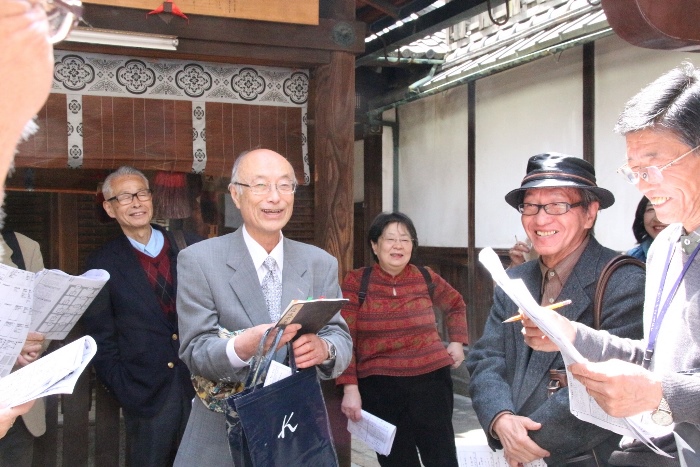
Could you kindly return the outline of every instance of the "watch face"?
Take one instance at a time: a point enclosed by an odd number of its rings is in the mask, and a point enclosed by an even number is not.
[[[651,417],[652,421],[658,425],[667,426],[673,423],[673,419],[671,413],[666,411],[658,409],[651,413]]]

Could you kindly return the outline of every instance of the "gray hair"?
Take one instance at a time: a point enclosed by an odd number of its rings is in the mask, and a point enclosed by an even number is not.
[[[238,180],[238,174],[240,165],[243,160],[252,150],[247,150],[240,153],[236,159],[232,168],[231,177],[229,185],[229,190],[233,186],[239,195],[242,194],[242,187],[235,184]]]
[[[109,199],[113,196],[112,189],[111,185],[114,179],[123,176],[138,176],[142,178],[147,188],[149,187],[149,182],[146,176],[140,171],[130,166],[120,166],[117,170],[113,172],[108,175],[103,183],[102,190],[103,195],[105,199]]]
[[[696,69],[691,63],[683,62],[682,64],[666,73],[648,85],[628,101],[616,124],[614,130],[623,136],[643,129],[664,130],[669,131],[676,135],[682,143],[694,148],[700,144],[700,69]]]

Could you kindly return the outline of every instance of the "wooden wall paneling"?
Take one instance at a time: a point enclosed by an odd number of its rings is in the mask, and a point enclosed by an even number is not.
[[[46,412],[46,433],[35,439],[34,446],[33,467],[57,467],[58,438],[58,414],[59,400],[61,396],[57,395],[44,397]]]
[[[37,115],[36,123],[39,127],[38,131],[26,141],[18,146],[18,152],[15,158],[15,166],[20,167],[40,167],[63,168],[67,167],[67,147],[68,143],[67,130],[66,95],[50,94],[46,104]]]
[[[258,0],[237,0],[232,2],[225,0],[178,0],[177,4],[186,15],[193,14],[276,22],[313,25],[318,24],[319,16],[319,0],[296,0],[292,2],[285,0],[266,0],[262,3]],[[144,8],[144,2],[140,0],[90,0],[90,3],[112,6],[135,8]],[[157,4],[153,4],[146,10],[150,11]]]
[[[146,15],[143,10],[110,6],[87,4],[83,16],[86,22],[96,28],[115,29],[135,32],[174,35],[184,42],[189,39],[219,43],[266,46],[272,51],[282,52],[287,48],[307,49],[311,52],[316,51],[344,51],[355,54],[363,52],[366,24],[354,20],[354,8],[346,8],[345,17],[321,18],[318,25],[275,24],[273,28],[268,23],[220,17],[193,15],[189,16],[189,22],[176,18],[168,24],[156,17]],[[335,41],[333,31],[340,23],[350,29],[346,36],[350,41],[340,44]],[[164,53],[163,56],[178,57],[177,53]],[[279,66],[279,63],[270,62],[268,64]],[[251,54],[248,58],[260,58]]]
[[[91,402],[90,387],[90,372],[85,370],[79,378],[72,395],[61,395],[61,412],[63,416],[63,449],[62,466],[87,466],[89,455],[89,411]],[[85,333],[79,323],[69,334],[64,343],[70,343]]]
[[[77,195],[73,194],[59,194],[55,196],[56,204],[52,206],[56,209],[51,217],[56,217],[52,222],[52,233],[51,237],[55,240],[58,251],[58,269],[73,275],[82,273],[78,253],[78,210]]]
[[[313,144],[315,153],[312,174],[315,191],[315,244],[336,257],[339,263],[339,281],[352,268],[353,200],[354,126],[355,87],[354,82],[354,55],[343,52],[332,52],[330,64],[319,67],[312,72],[310,105],[315,123]],[[341,465],[350,466],[351,439],[346,429],[346,420],[340,411],[342,390],[332,387],[327,389],[332,397],[327,398],[328,409],[332,422],[333,434]],[[326,386],[334,384],[330,381]]]
[[[101,383],[96,380],[93,373],[91,381],[93,382],[95,399],[95,440],[94,465],[102,467],[118,467],[120,464],[120,450],[121,436],[119,436],[120,430],[120,407],[114,396],[109,393]],[[92,368],[88,371],[92,374]]]

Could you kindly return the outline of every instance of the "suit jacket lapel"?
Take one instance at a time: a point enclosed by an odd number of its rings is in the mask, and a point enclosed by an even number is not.
[[[586,293],[586,288],[596,281],[597,264],[602,248],[595,238],[590,237],[589,242],[574,268],[556,301],[571,299],[573,303],[560,309],[560,313],[572,321],[578,321],[583,313],[588,309],[592,309],[591,299]],[[559,352],[543,352],[533,351],[524,369],[520,361],[516,371],[516,378],[519,374],[522,378],[520,388],[514,400],[515,405],[518,410],[525,403],[535,390],[539,388],[543,378],[549,379],[548,370],[552,367],[554,360],[560,356]],[[537,275],[530,276],[534,278],[540,277],[539,281],[528,282],[528,287],[534,296],[539,296],[539,288],[542,281],[538,265],[537,268]],[[527,347],[522,338],[517,340],[519,346],[519,355],[526,353]]]
[[[287,307],[292,300],[304,300],[311,296],[312,292],[311,282],[306,277],[306,262],[304,261],[301,253],[294,242],[284,238],[284,261],[282,285],[283,285],[282,296],[282,312]]]

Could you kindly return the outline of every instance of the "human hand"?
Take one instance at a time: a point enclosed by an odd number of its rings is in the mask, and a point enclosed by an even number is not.
[[[662,397],[662,388],[660,376],[647,370],[636,364],[615,359],[604,362],[594,363],[590,362],[573,364],[569,368],[575,378],[581,382],[586,388],[588,393],[592,396],[605,412],[614,417],[626,417],[657,409]]]
[[[526,313],[522,313],[522,322],[523,328],[521,331],[524,337],[525,343],[533,349],[540,351],[550,352],[559,350],[556,344],[547,337],[527,315]],[[569,320],[555,311],[545,308],[542,314],[546,313],[545,318],[550,326],[558,326],[562,335],[572,343],[574,342],[576,335],[576,330]]]
[[[534,251],[531,246],[524,242],[520,241],[516,241],[512,248],[508,252],[511,262],[510,267],[517,266],[526,262]]]
[[[294,342],[292,346],[294,354],[295,361],[298,368],[308,368],[320,364],[329,358],[330,353],[328,343],[313,333],[310,333],[299,336]]]
[[[530,419],[530,418],[507,413],[498,417],[492,428],[494,432],[498,435],[504,450],[504,455],[510,467],[517,467],[525,463],[549,456],[549,452],[538,445],[529,437],[528,431],[535,431],[541,429],[541,424]]]
[[[449,355],[452,357],[453,361],[451,368],[458,368],[465,358],[463,344],[460,342],[450,342],[446,349]]]
[[[346,384],[344,387],[344,394],[341,405],[341,411],[345,414],[347,418],[355,422],[362,420],[361,411],[362,407],[361,394],[360,396],[358,385]]]
[[[12,427],[17,417],[28,412],[34,404],[35,400],[30,401],[14,407],[7,407],[0,409],[0,438],[4,437],[9,429]]]
[[[241,360],[246,361],[255,355],[259,344],[266,330],[275,326],[272,323],[255,326],[247,329],[242,333],[236,336],[234,343],[234,350],[236,354]],[[284,328],[283,335],[277,348],[280,348],[292,339],[301,327],[301,324],[290,324]],[[274,333],[270,333],[264,345],[265,350],[269,349],[274,340]]]
[[[30,331],[28,334],[22,349],[16,360],[15,367],[23,367],[38,359],[42,351],[45,338],[44,334],[38,332]]]

